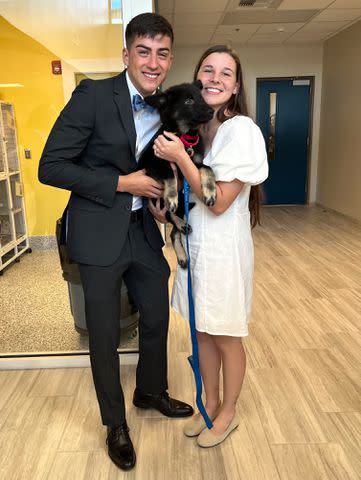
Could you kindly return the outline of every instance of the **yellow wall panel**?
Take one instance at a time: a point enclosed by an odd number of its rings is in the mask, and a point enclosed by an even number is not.
[[[69,196],[68,192],[42,185],[38,182],[37,173],[40,156],[51,128],[64,105],[62,75],[53,75],[51,69],[51,61],[59,59],[55,55],[33,39],[14,27],[0,16],[0,84],[17,83],[24,86],[19,88],[0,87],[0,100],[14,104],[15,110],[21,168],[24,186],[24,191],[29,235],[53,235],[55,231],[55,221],[61,214]],[[24,148],[31,149],[32,159],[24,159]]]

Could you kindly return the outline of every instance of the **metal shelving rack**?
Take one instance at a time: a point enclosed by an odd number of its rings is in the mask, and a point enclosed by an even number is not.
[[[19,160],[14,109],[13,105],[5,102],[0,102],[0,275],[2,275],[5,267],[14,261],[20,261],[20,256],[25,252],[30,252],[25,210],[25,206]]]

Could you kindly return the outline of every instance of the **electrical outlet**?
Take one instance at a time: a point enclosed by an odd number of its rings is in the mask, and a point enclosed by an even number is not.
[[[31,159],[31,151],[30,149],[26,149],[24,150],[25,154],[25,158],[27,159]]]

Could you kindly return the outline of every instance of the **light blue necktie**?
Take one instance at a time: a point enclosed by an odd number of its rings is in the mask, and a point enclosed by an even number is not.
[[[156,109],[145,102],[143,98],[138,94],[134,94],[132,100],[132,104],[134,112],[138,112],[144,109],[148,110],[150,113],[155,111]]]

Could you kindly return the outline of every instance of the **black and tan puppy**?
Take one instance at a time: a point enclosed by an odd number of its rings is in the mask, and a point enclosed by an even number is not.
[[[161,128],[156,136],[160,134],[165,130],[176,134],[184,144],[187,152],[200,172],[203,200],[208,207],[214,205],[216,198],[215,176],[211,168],[203,164],[204,152],[204,145],[198,131],[200,126],[209,122],[213,118],[214,110],[207,105],[201,94],[202,84],[199,80],[193,83],[185,83],[171,87],[167,91],[144,98],[148,104],[158,109],[162,124]],[[177,257],[179,265],[184,268],[187,266],[187,259],[181,239],[180,233],[186,233],[186,225],[183,218],[184,214],[183,198],[178,198],[177,180],[171,165],[167,162],[155,156],[152,141],[142,154],[137,168],[144,169],[148,175],[164,185],[164,203],[168,211],[167,218],[173,225],[171,236],[172,241]],[[178,177],[182,178],[181,172],[178,170]]]

